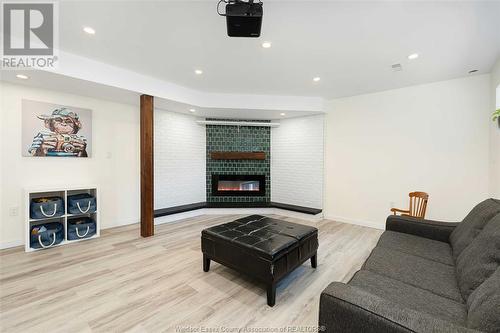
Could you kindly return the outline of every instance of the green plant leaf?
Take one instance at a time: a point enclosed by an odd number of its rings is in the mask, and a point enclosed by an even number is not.
[[[500,118],[500,109],[497,109],[492,115],[492,120],[495,121],[498,119],[496,118]]]

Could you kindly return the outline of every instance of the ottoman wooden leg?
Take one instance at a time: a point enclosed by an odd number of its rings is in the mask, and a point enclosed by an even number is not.
[[[316,253],[309,259],[311,260],[311,264],[312,268],[316,268],[317,266],[317,255]]]
[[[203,255],[203,268],[204,272],[208,272],[210,268],[210,258],[208,258],[204,253]]]
[[[273,283],[267,286],[267,301],[268,305],[272,307],[275,305],[276,289],[276,285],[277,284]]]

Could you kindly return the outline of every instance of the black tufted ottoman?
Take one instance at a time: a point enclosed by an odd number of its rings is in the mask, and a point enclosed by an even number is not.
[[[267,301],[269,306],[275,305],[276,284],[290,272],[309,259],[313,268],[316,268],[316,257],[318,245],[318,233],[316,228],[257,215],[253,215],[227,223],[208,228],[202,231],[201,240],[201,246],[203,254],[203,270],[208,273],[210,265],[210,259],[253,277],[267,284]]]

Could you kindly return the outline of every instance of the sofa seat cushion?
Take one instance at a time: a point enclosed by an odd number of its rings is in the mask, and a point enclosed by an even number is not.
[[[463,303],[463,299],[457,285],[455,267],[401,252],[383,247],[377,246],[373,251],[363,266],[363,268],[373,272],[405,283],[428,291],[440,296],[449,298],[457,302]]]
[[[500,267],[495,272],[478,287],[474,291],[469,297],[467,301],[468,313],[467,323],[469,328],[476,329],[487,332],[500,332]]]
[[[484,227],[495,215],[500,213],[500,200],[490,198],[476,205],[458,226],[453,231],[450,236],[450,242],[452,246],[453,254],[455,261],[461,253],[473,240],[481,231]]]
[[[488,222],[481,232],[471,243],[468,247],[464,249],[457,259],[456,267],[458,284],[464,299],[467,299],[472,292],[492,274],[496,271],[500,264],[500,214],[497,214],[493,219]]]
[[[391,231],[385,231],[379,239],[378,246],[395,250],[427,259],[449,265],[454,266],[454,261],[452,255],[451,246],[447,243],[433,240],[409,234]]]
[[[395,303],[403,307],[428,314],[435,317],[461,325],[466,326],[467,314],[465,304],[443,297],[431,292],[379,274],[365,270],[360,270],[354,276],[348,284]]]

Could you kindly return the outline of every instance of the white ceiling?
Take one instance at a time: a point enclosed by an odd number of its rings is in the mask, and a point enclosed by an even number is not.
[[[134,91],[90,81],[57,74],[45,71],[1,71],[0,80],[3,81],[27,86],[53,90],[116,102],[139,106],[140,93]],[[161,97],[155,96],[154,103],[156,109],[166,110],[191,115],[195,117],[206,118],[216,118],[249,119],[261,120],[265,119],[272,120],[293,118],[320,114],[323,112],[317,111],[291,110],[281,110],[274,108],[232,108],[202,107],[184,103]],[[29,76],[29,80],[21,80],[15,77],[20,73]],[[191,112],[192,108],[196,111]]]
[[[60,3],[60,46],[63,50],[201,91],[223,93],[313,96],[333,98],[389,89],[465,76],[470,69],[478,69],[480,74],[489,72],[494,62],[500,55],[500,2],[454,2],[448,1],[426,2],[390,2],[276,1],[264,0],[264,15],[261,39],[226,37],[225,19],[216,15],[216,0],[201,1],[65,1]],[[82,31],[82,26],[91,26],[97,31],[92,37]],[[394,73],[390,66],[395,63],[402,63],[403,71]],[[417,60],[409,61],[406,56],[415,52],[421,54]],[[266,50],[261,47],[262,41],[272,41],[272,47]],[[205,74],[198,76],[193,73],[194,68],[202,68]],[[312,83],[313,76],[321,76],[320,83]]]

